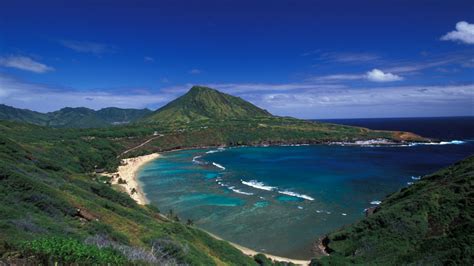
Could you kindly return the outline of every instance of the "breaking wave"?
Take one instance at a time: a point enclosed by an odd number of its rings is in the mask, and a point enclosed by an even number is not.
[[[195,164],[206,164],[204,161],[198,160],[203,156],[199,155],[198,156],[194,156],[192,159],[192,162]]]
[[[291,196],[300,198],[312,201],[315,199],[307,195],[297,193],[290,191],[284,190],[286,191],[278,191],[278,193]]]
[[[218,168],[222,170],[223,170],[227,169],[223,166],[217,163],[213,162],[212,161],[212,165],[213,165]]]
[[[253,195],[253,193],[249,192],[245,192],[235,188],[234,186],[228,186],[230,187],[226,187],[236,193],[246,195]]]
[[[224,148],[219,148],[215,150],[210,150],[206,152],[206,154],[210,154],[224,151],[226,149]]]
[[[241,180],[241,183],[248,186],[253,187],[253,188],[268,191],[273,191],[279,189],[276,187],[270,186],[256,180],[252,180],[248,181]],[[294,197],[296,197],[312,201],[315,199],[305,194],[301,194],[294,192],[286,190],[279,190],[278,193]]]
[[[276,187],[274,187],[266,185],[262,182],[256,181],[258,180],[253,180],[247,181],[241,180],[242,185],[243,184],[257,189],[269,191],[272,191],[276,189]]]
[[[459,145],[467,143],[465,141],[457,140],[453,140],[451,141],[447,141],[435,142],[417,143],[411,143],[407,145],[409,146],[428,145]]]

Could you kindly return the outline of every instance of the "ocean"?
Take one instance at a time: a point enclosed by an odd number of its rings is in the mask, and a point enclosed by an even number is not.
[[[422,176],[449,165],[474,153],[474,117],[450,118],[368,119],[332,120],[326,122],[362,126],[375,129],[406,130],[443,141],[443,145],[419,145],[399,147],[365,147],[323,145],[299,146],[243,147],[219,149],[201,149],[164,153],[162,157],[146,165],[138,174],[148,199],[164,213],[171,209],[182,219],[192,219],[195,225],[232,242],[263,252],[300,259],[307,259],[311,257],[314,242],[321,236],[344,225],[352,223],[364,217],[364,209],[375,205],[387,195],[415,182]]]

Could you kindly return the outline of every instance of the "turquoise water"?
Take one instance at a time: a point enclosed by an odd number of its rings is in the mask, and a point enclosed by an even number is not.
[[[364,209],[373,205],[374,201],[381,200],[384,196],[416,181],[416,177],[430,173],[465,157],[474,151],[474,143],[468,142],[461,145],[420,146],[408,147],[348,147],[338,146],[254,147],[231,148],[222,150],[192,150],[166,153],[158,159],[145,166],[139,174],[140,181],[144,184],[144,190],[151,202],[165,212],[171,209],[183,219],[193,219],[196,225],[221,237],[256,250],[294,258],[310,258],[312,245],[321,235],[362,218]]]

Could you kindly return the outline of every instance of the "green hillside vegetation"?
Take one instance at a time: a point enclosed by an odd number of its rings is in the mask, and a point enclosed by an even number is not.
[[[272,117],[268,111],[261,109],[250,103],[238,97],[232,96],[207,87],[198,86],[194,86],[188,93],[174,100],[156,111],[144,120],[150,122],[170,123],[179,122],[198,122],[204,120],[247,119],[261,117]]]
[[[24,109],[20,109],[1,104],[0,105],[0,120],[4,120],[22,122],[38,125],[60,128],[91,128],[132,123],[152,113],[152,111],[145,109],[124,109],[112,107],[103,109],[96,111],[85,107],[73,108],[68,107],[57,111],[46,113],[37,112]]]
[[[319,260],[314,260],[313,265],[345,265],[349,264],[392,265],[473,265],[474,259],[474,155],[449,167],[427,176],[410,186],[388,196],[377,209],[374,213],[359,222],[329,234],[323,241],[330,255]]]
[[[115,168],[117,164],[116,154],[124,148],[110,140],[78,138],[72,131],[58,130],[11,122],[0,122],[0,254],[4,261],[16,262],[27,261],[32,264],[60,262],[69,263],[77,262],[84,263],[90,262],[115,264],[172,262],[196,265],[250,265],[255,264],[253,260],[244,255],[224,241],[218,241],[198,229],[162,217],[154,206],[139,206],[126,194],[116,191],[103,178],[90,173],[96,166],[111,169]]]

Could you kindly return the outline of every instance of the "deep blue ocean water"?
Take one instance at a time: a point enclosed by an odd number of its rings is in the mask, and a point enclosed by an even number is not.
[[[144,167],[139,175],[148,198],[164,212],[171,209],[183,219],[193,219],[196,225],[226,239],[259,251],[295,258],[310,258],[313,241],[328,232],[361,219],[364,215],[363,210],[382,200],[384,196],[416,181],[417,177],[433,172],[474,153],[474,142],[466,141],[462,144],[434,145],[420,145],[409,147],[357,147],[320,145],[308,146],[242,147],[238,148],[191,150],[167,153]],[[345,119],[345,123],[372,128],[409,130],[422,135],[445,140],[452,140],[451,135],[460,140],[474,140],[472,119],[452,118],[451,123],[445,118],[439,119],[429,118],[429,124],[433,127],[432,136],[426,125],[420,126],[428,120],[423,118],[410,122],[414,128],[390,128],[390,121],[383,119],[378,122],[371,120],[365,125],[360,121],[350,123]]]

